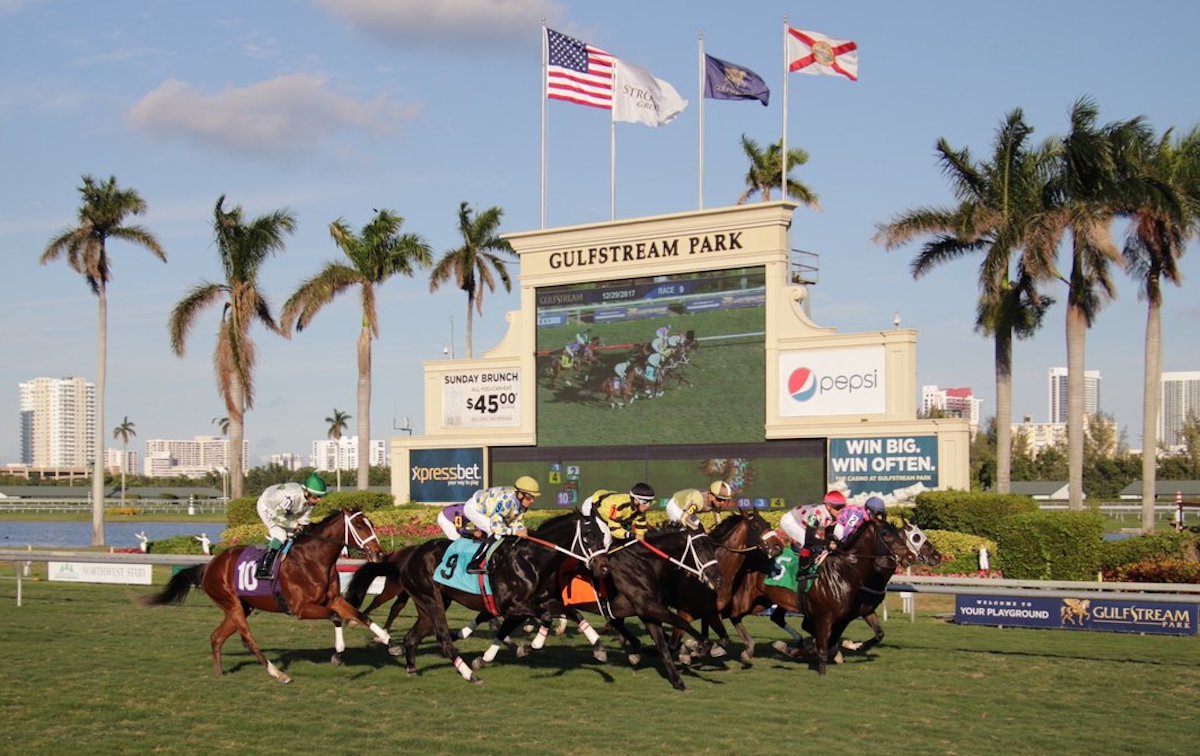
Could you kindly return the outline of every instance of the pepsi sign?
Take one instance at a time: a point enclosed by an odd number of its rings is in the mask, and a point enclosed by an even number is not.
[[[886,388],[885,353],[882,346],[871,347],[785,352],[779,358],[780,415],[786,417],[823,417],[841,415],[854,415],[883,414],[886,410]]]

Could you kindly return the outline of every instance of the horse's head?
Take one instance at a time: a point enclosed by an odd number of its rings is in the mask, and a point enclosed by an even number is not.
[[[899,530],[885,520],[869,519],[860,532],[862,536],[858,541],[871,550],[869,555],[879,559],[889,560],[891,568],[904,564],[910,554],[907,543]]]
[[[357,509],[342,509],[340,513],[344,523],[344,544],[352,553],[356,551],[363,554],[369,562],[380,562],[385,555],[374,527],[365,513]]]
[[[688,541],[683,562],[687,563],[686,557],[690,555],[693,561],[692,563],[699,572],[698,579],[705,585],[715,591],[720,588],[722,581],[720,566],[716,556],[716,548],[714,542],[705,534],[692,533],[687,536]]]
[[[906,521],[903,528],[902,532],[907,548],[913,559],[929,566],[936,566],[941,563],[943,557],[940,553],[920,528],[914,523],[910,523]]]
[[[579,513],[578,518],[578,529],[581,547],[586,557],[585,563],[595,576],[601,578],[607,577],[612,572],[606,549],[603,529],[594,517],[586,517]]]
[[[785,545],[778,532],[770,527],[769,523],[756,511],[741,515],[747,521],[748,537],[747,542],[755,545],[770,558],[776,558],[782,551]]]

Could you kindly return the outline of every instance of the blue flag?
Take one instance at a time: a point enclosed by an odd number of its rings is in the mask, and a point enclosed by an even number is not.
[[[706,54],[704,97],[712,99],[726,100],[745,99],[758,99],[764,106],[768,105],[769,89],[761,77],[747,68],[730,63]]]

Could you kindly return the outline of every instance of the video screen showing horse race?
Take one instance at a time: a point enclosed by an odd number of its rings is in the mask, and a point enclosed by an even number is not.
[[[536,294],[537,433],[539,446],[577,446],[615,444],[684,444],[761,442],[765,417],[765,292],[762,266],[717,271],[539,288]]]

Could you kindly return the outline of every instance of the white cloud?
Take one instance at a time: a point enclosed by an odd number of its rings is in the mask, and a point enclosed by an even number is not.
[[[291,74],[241,88],[231,87],[213,94],[207,94],[182,81],[168,80],[139,100],[128,113],[128,122],[136,128],[161,137],[187,139],[199,144],[243,153],[272,154],[310,151],[345,129],[359,129],[382,134],[416,114],[415,106],[403,107],[382,96],[366,103],[331,91],[324,78]]]
[[[558,0],[315,0],[316,4],[345,21],[352,27],[384,43],[410,43],[459,46],[487,42],[493,46],[524,43],[537,33],[543,19],[552,24],[565,16]]]

